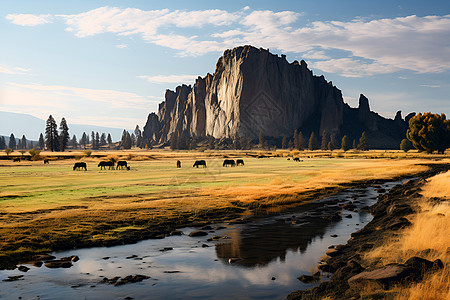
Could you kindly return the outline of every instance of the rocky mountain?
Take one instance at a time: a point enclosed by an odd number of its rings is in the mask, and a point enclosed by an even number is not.
[[[352,139],[360,137],[362,132],[366,130],[371,148],[398,148],[401,139],[405,137],[407,124],[399,111],[394,120],[384,118],[370,110],[368,100],[364,95],[360,95],[359,108],[351,108],[343,101],[342,92],[322,76],[314,76],[305,61],[288,63],[284,54],[280,56],[272,54],[267,50],[250,46],[244,46],[225,51],[218,61],[214,74],[207,74],[204,78],[198,77],[193,86],[180,85],[174,91],[166,90],[165,99],[159,106],[157,114],[151,112],[143,131],[144,137],[151,139],[158,143],[166,143],[174,135],[211,136],[217,139],[239,137],[257,139],[261,131],[265,137],[279,138],[283,136],[290,137],[297,128],[307,136],[313,132],[320,134],[324,131],[342,136],[346,133]]]

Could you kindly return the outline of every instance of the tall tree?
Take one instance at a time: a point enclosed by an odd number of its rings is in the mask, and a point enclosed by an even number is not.
[[[283,136],[282,141],[282,149],[286,149],[288,145],[288,144],[286,136]]]
[[[407,137],[412,143],[415,148],[421,151],[425,151],[431,153],[436,150],[440,153],[443,153],[450,145],[450,120],[446,120],[445,114],[433,114],[428,112],[424,114],[420,113],[409,120],[409,128],[407,131]]]
[[[130,137],[131,137],[131,141],[132,147],[135,146],[136,146],[136,137],[134,133],[132,133]]]
[[[298,148],[296,149],[303,150],[306,148],[306,141],[302,132],[300,131],[298,134]]]
[[[75,134],[74,134],[72,138],[70,143],[73,148],[77,148],[78,144],[77,138]]]
[[[356,149],[358,148],[358,145],[355,138],[353,141],[353,145],[352,143],[353,147],[351,148]]]
[[[330,150],[335,149],[338,149],[339,147],[339,145],[338,140],[336,134],[331,134],[330,137],[330,141],[332,149]],[[328,148],[330,149],[330,147]]]
[[[105,133],[102,133],[100,139],[100,145],[103,146],[107,144],[106,137]]]
[[[322,133],[321,146],[320,148],[323,150],[327,150],[328,149],[329,137],[328,133],[324,130]]]
[[[20,139],[19,138],[16,146],[17,149],[22,149],[22,140]]]
[[[50,115],[46,122],[45,136],[45,140],[46,144],[48,150],[52,151],[57,151],[59,150],[58,145],[59,147],[59,139],[56,122],[52,116],[53,115]]]
[[[45,140],[43,135],[41,132],[38,143],[40,149],[43,150],[44,150],[45,146]]]
[[[24,149],[27,149],[27,140],[25,136],[26,135],[23,135],[21,141],[22,147],[20,148]]]
[[[98,132],[96,132],[95,139],[95,143],[96,149],[99,149],[100,145],[100,136]]]
[[[6,143],[4,136],[1,136],[0,139],[0,150],[2,150],[6,149],[7,146]]]
[[[312,132],[309,140],[308,146],[309,150],[314,150],[318,149],[318,142],[316,136],[314,132]]]
[[[67,147],[70,138],[69,133],[69,129],[66,121],[64,117],[61,119],[60,126],[60,142],[59,140],[60,145],[59,149],[64,152]]]
[[[124,139],[123,140],[122,145],[124,149],[131,149],[132,145],[131,137],[129,133],[130,132],[125,131]]]
[[[91,148],[93,149],[97,149],[96,141],[95,137],[95,133],[93,130],[91,133]]]
[[[80,144],[81,145],[82,145],[85,150],[86,148],[87,140],[87,136],[85,132],[83,132],[82,136],[79,142]]]
[[[359,148],[364,151],[370,150],[369,149],[368,141],[366,136],[366,132],[363,132],[362,135],[359,140]]]
[[[8,147],[12,149],[13,150],[15,150],[17,145],[16,142],[16,141],[15,137],[13,133],[11,133],[9,141],[9,143]]]
[[[348,136],[346,135],[344,135],[343,139],[342,137],[341,148],[342,150],[346,151],[350,149],[350,140]]]
[[[110,133],[108,133],[107,140],[109,148],[111,148],[112,143],[112,139]]]
[[[259,145],[260,147],[264,147],[265,140],[264,139],[263,133],[264,132],[260,131],[259,136]]]

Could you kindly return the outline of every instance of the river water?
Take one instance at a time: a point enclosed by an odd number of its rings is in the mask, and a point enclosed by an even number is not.
[[[51,269],[44,266],[39,268],[29,265],[30,270],[26,273],[15,270],[0,271],[0,280],[17,275],[25,275],[19,280],[10,282],[0,281],[0,299],[234,299],[284,299],[291,291],[315,287],[318,283],[304,284],[296,278],[303,274],[311,274],[330,245],[345,244],[352,233],[361,228],[372,219],[371,215],[360,208],[374,204],[378,195],[383,191],[378,188],[368,187],[347,190],[333,196],[285,211],[276,215],[262,216],[243,224],[212,224],[207,236],[197,237],[188,237],[189,233],[200,228],[180,228],[184,235],[167,237],[159,240],[145,240],[136,244],[110,247],[100,247],[56,252],[52,254],[58,258],[75,255],[81,259],[68,269]],[[104,277],[111,278],[117,276],[123,277],[137,274],[151,276],[145,281],[117,286],[100,282]],[[342,211],[343,220],[336,222],[325,221],[322,217],[336,211]],[[337,205],[352,201],[357,207],[356,211],[343,210]],[[391,182],[380,185],[383,189],[388,190],[401,182]],[[217,240],[210,240],[218,236],[224,237]],[[240,259],[230,264],[230,259]],[[327,280],[326,274],[321,280]],[[221,226],[226,228],[216,229]]]

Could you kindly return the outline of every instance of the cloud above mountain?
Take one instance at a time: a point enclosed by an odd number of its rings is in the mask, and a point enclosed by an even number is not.
[[[145,42],[176,50],[180,56],[200,56],[210,52],[221,52],[225,49],[245,44],[299,54],[309,60],[315,68],[349,77],[363,77],[406,70],[418,73],[437,73],[450,71],[450,15],[438,16],[410,16],[387,19],[355,19],[347,22],[329,21],[316,21],[300,26],[304,14],[291,11],[252,10],[248,7],[232,12],[218,9],[206,10],[143,10],[135,8],[121,8],[105,6],[77,14],[51,15],[10,14],[5,17],[15,25],[34,26],[46,23],[61,21],[65,23],[66,30],[81,38],[103,34],[112,34],[121,37],[139,37]],[[339,56],[335,55],[336,49],[340,52]]]

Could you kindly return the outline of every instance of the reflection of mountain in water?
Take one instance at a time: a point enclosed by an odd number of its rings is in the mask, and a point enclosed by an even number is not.
[[[246,267],[263,266],[267,264],[278,257],[284,262],[287,250],[304,252],[314,237],[323,237],[330,221],[310,214],[309,215],[295,218],[297,224],[281,219],[269,224],[258,224],[239,228],[228,234],[232,238],[231,243],[222,243],[216,245],[216,253],[218,257],[227,260],[230,258],[241,258],[238,264]],[[309,212],[313,212],[315,205],[306,205],[311,209]],[[318,212],[316,207],[316,213]]]

